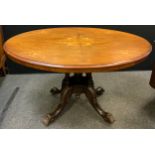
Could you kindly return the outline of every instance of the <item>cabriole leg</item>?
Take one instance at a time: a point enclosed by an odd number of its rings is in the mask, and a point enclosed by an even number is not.
[[[72,89],[70,87],[66,87],[66,89],[65,87],[61,94],[60,103],[57,107],[53,112],[48,114],[44,116],[43,120],[43,124],[47,126],[55,120],[61,113],[65,107],[68,102],[68,100],[72,93]]]
[[[115,121],[112,115],[112,114],[109,113],[104,111],[100,106],[97,101],[96,92],[93,88],[89,87],[85,90],[85,94],[89,101],[89,102],[97,112],[105,121],[109,123],[113,123]]]

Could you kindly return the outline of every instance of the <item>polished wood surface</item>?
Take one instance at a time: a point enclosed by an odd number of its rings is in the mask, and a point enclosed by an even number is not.
[[[10,39],[5,43],[4,48],[7,55],[13,60],[23,65],[37,69],[49,71],[71,73],[71,72],[78,73],[85,72],[89,72],[108,71],[121,69],[132,66],[140,62],[146,58],[150,54],[152,47],[150,43],[145,39],[135,35],[123,32],[112,30],[92,28],[71,28],[56,28],[37,30],[21,34],[14,37]]]

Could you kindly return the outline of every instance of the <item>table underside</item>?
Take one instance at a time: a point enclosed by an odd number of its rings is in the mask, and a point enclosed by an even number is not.
[[[60,102],[54,111],[45,115],[43,119],[43,124],[47,126],[53,122],[59,117],[61,113],[64,109],[67,104],[68,104],[70,98],[74,93],[76,96],[80,96],[81,94],[85,94],[85,95],[88,99],[89,102],[92,106],[97,112],[105,121],[109,123],[113,123],[115,121],[112,115],[112,114],[109,113],[103,110],[98,103],[97,98],[99,96],[103,94],[104,90],[103,88],[99,87],[95,89],[93,80],[92,75],[91,73],[83,73],[78,74],[72,74],[74,75],[69,74],[65,74],[65,77],[62,82],[62,86],[61,89],[56,88],[52,88],[50,92],[54,95],[56,95],[60,94]]]

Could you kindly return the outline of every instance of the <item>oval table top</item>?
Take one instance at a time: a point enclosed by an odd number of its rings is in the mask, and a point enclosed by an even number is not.
[[[150,53],[152,49],[151,45],[148,41],[141,37],[131,34],[123,32],[113,30],[94,28],[70,27],[65,28],[53,28],[37,30],[24,33],[18,35],[8,40],[4,45],[4,49],[9,58],[20,64],[37,69],[48,71],[56,72],[71,73],[83,73],[105,71],[111,71],[126,68],[134,65],[140,62],[146,58]]]

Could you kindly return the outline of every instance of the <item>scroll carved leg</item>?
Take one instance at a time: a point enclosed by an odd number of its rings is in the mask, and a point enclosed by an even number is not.
[[[88,99],[90,103],[97,112],[105,121],[109,123],[113,123],[115,121],[112,115],[112,114],[109,113],[104,111],[100,106],[97,101],[96,92],[94,88],[90,87],[89,87],[85,90],[85,94]]]
[[[69,74],[66,74],[65,77],[62,82],[62,87],[63,88],[59,89],[56,87],[52,88],[50,91],[52,95],[54,95],[61,94],[62,90],[67,87],[69,86]]]
[[[90,103],[94,108],[97,112],[105,121],[109,123],[113,123],[115,121],[112,115],[101,108],[97,101],[97,96],[99,96],[103,94],[104,93],[104,89],[100,87],[99,86],[96,90],[94,87],[94,83],[92,77],[93,76],[89,73],[85,75],[87,76],[83,76],[83,74],[76,74],[72,76],[71,76],[68,74],[65,75],[65,77],[62,82],[62,86],[61,89],[55,88],[52,89],[51,92],[54,95],[59,94],[61,95],[60,99],[60,103],[57,107],[53,112],[46,115],[43,119],[43,124],[47,126],[55,120],[61,113],[65,107],[68,102],[68,101],[72,94],[79,95],[83,93],[85,94],[88,99]]]
[[[60,103],[57,107],[53,112],[48,114],[44,116],[43,120],[43,124],[47,126],[55,120],[61,113],[65,107],[68,102],[69,97],[72,95],[72,89],[69,87],[65,87],[67,88],[64,88],[61,94]]]
[[[105,91],[102,87],[99,87],[95,89],[96,93],[97,96],[101,96]]]
[[[56,95],[61,93],[61,90],[55,87],[53,88],[49,91],[53,94],[51,95]]]

